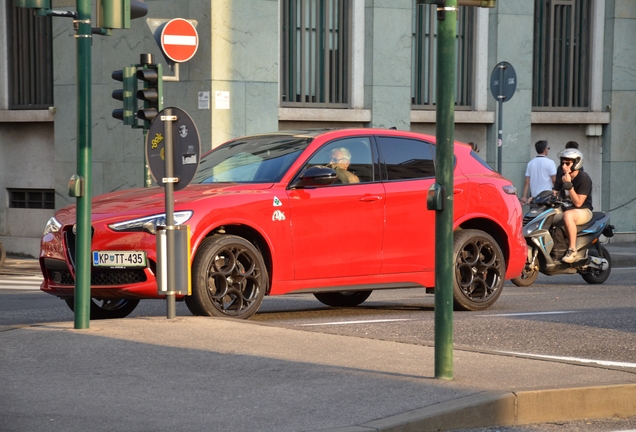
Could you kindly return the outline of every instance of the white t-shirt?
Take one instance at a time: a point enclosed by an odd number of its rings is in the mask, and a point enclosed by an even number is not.
[[[556,175],[556,164],[550,159],[545,156],[541,155],[536,157],[528,163],[525,176],[530,178],[530,196],[534,197],[544,190],[552,190],[553,184],[551,177]]]

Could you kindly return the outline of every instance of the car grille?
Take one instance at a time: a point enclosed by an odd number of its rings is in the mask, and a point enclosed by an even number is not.
[[[132,269],[128,270],[112,269],[107,270],[93,271],[91,274],[91,286],[118,286],[146,282],[147,278],[143,269]],[[66,270],[52,269],[47,269],[49,277],[54,283],[61,285],[75,285],[75,280],[70,271]]]

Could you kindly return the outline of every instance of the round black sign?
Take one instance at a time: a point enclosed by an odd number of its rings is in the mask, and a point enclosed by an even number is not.
[[[503,61],[496,65],[492,72],[490,80],[490,87],[493,97],[497,100],[503,102],[510,100],[513,96],[515,92],[517,84],[517,78],[515,70],[510,63]]]
[[[151,124],[146,139],[146,155],[150,171],[153,178],[161,187],[165,187],[164,181],[166,169],[165,164],[165,147],[167,138],[165,132],[165,122],[172,121],[172,131],[173,177],[178,178],[178,182],[173,183],[175,191],[185,188],[192,180],[198,168],[200,156],[200,139],[198,131],[191,117],[180,108],[171,107],[164,109],[156,115]],[[166,118],[166,110],[171,110],[171,115],[174,119]]]

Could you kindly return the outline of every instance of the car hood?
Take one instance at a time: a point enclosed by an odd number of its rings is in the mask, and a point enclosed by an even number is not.
[[[132,218],[156,214],[165,212],[165,189],[158,187],[138,188],[112,192],[94,197],[92,201],[92,218],[93,222],[100,220],[119,220],[123,217]],[[206,200],[211,197],[263,193],[271,188],[273,184],[248,184],[225,183],[216,185],[204,184],[190,185],[182,190],[174,192],[174,211],[190,209],[188,207],[197,201]],[[62,224],[75,223],[75,204],[66,207],[58,212],[57,218]]]

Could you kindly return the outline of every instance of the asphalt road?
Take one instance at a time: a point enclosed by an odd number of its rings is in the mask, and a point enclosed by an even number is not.
[[[633,369],[636,373],[636,321],[633,314],[636,309],[636,268],[614,269],[606,284],[589,286],[579,275],[551,277],[541,275],[532,287],[518,288],[508,282],[501,297],[492,308],[481,312],[458,312],[454,314],[454,344],[457,349],[514,353],[531,356],[549,356],[569,361],[596,362],[610,367]],[[266,298],[259,312],[251,320],[269,325],[294,327],[309,331],[349,335],[433,346],[434,336],[434,296],[425,294],[422,290],[389,290],[374,292],[368,300],[358,307],[339,309],[324,306],[309,294]],[[26,325],[44,322],[73,321],[73,315],[64,302],[37,290],[38,277],[0,276],[0,326]],[[156,300],[142,301],[131,317],[150,316],[166,316],[166,302]],[[178,302],[177,316],[191,316],[184,303]]]

